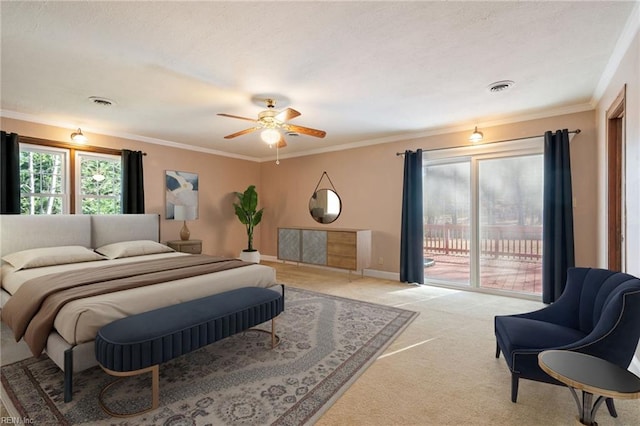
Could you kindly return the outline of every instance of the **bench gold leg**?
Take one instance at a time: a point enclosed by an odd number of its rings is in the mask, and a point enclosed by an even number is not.
[[[125,372],[119,372],[111,370],[101,366],[106,373],[112,376],[118,377],[118,379],[106,385],[100,392],[98,399],[100,407],[108,414],[112,416],[122,418],[135,416],[149,412],[156,409],[159,405],[159,364],[142,369]],[[150,407],[133,413],[118,413],[111,410],[103,403],[103,396],[107,390],[120,381],[127,377],[143,374],[151,371],[152,379],[152,403]]]
[[[272,318],[271,323],[271,333],[272,345],[272,349],[276,347],[276,337],[278,337],[278,344],[279,342],[279,338],[275,333],[275,318]]]
[[[278,346],[280,342],[280,338],[275,332],[275,318],[271,318],[271,331],[264,330],[256,328],[252,328],[249,330],[254,331],[270,334],[271,336],[272,349],[273,349]]]

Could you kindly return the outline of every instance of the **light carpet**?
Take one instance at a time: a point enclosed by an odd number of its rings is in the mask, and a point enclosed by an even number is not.
[[[160,370],[160,408],[149,413],[126,419],[112,419],[99,408],[97,396],[101,388],[114,379],[96,367],[75,375],[73,402],[63,403],[63,374],[48,357],[30,358],[2,367],[2,382],[7,395],[22,418],[39,425],[89,424],[94,425],[159,425],[174,426],[240,424],[245,425],[297,425],[314,423],[349,386],[384,350],[416,316],[417,312],[287,287],[284,311],[276,320],[276,329],[281,339],[280,346],[270,350],[270,338],[267,334],[250,331],[236,335],[161,365]],[[150,377],[131,377],[111,388],[105,401],[114,411],[134,411],[149,405],[150,398]]]

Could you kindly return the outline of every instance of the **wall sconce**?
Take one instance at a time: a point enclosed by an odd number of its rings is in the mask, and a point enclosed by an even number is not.
[[[71,133],[70,137],[72,138],[70,139],[77,143],[85,143],[89,140],[88,139],[85,135],[84,136],[80,128],[78,128],[76,132]]]
[[[474,131],[469,138],[469,141],[473,143],[477,143],[483,140],[483,133],[479,131],[478,130],[476,125]]]

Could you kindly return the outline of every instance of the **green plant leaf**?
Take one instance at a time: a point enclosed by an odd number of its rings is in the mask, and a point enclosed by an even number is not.
[[[252,223],[254,227],[255,226],[258,225],[262,218],[263,212],[264,209],[262,209],[257,212],[256,213],[253,217]]]
[[[247,216],[245,210],[238,204],[234,204],[235,212],[236,216],[237,216],[241,223],[246,225],[250,222],[247,220]]]
[[[255,212],[258,202],[258,195],[255,189],[255,185],[250,185],[244,193],[241,201],[244,209],[251,212]]]
[[[254,185],[250,185],[243,193],[235,192],[238,202],[233,204],[236,216],[237,216],[241,223],[245,225],[247,234],[248,242],[247,241],[248,250],[253,250],[253,235],[254,227],[261,221],[264,209],[256,211],[258,203],[258,196]]]

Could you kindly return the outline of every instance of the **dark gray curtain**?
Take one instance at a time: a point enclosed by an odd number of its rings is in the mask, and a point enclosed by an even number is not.
[[[145,212],[144,199],[143,159],[144,154],[140,151],[131,151],[126,149],[122,151],[122,213],[127,214],[141,214]]]
[[[0,214],[20,214],[20,197],[19,146],[18,135],[14,133],[7,133],[1,130],[0,153]]]
[[[401,237],[400,266],[400,282],[424,283],[423,224],[423,189],[422,166],[422,150],[419,149],[415,152],[405,150],[404,161],[404,176],[402,210]]]
[[[552,303],[561,295],[565,287],[568,268],[575,266],[571,174],[568,130],[564,129],[553,134],[550,130],[545,133],[544,144],[544,178],[543,213],[543,250],[542,271],[543,303]]]

